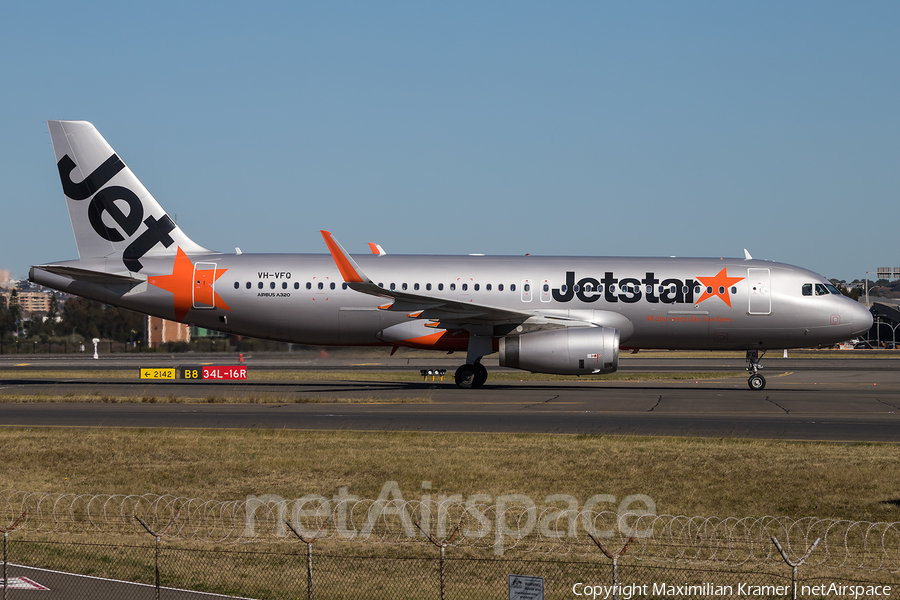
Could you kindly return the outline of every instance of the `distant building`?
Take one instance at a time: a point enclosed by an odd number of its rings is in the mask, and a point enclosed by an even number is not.
[[[34,313],[46,313],[49,311],[51,294],[47,292],[23,291],[17,291],[17,297],[22,316],[28,318]],[[7,307],[9,306],[12,290],[0,290],[0,294],[5,298]]]
[[[152,316],[147,315],[145,322],[145,337],[148,348],[155,348],[164,343],[171,342],[190,342],[191,338],[190,326],[187,324],[175,322]]]

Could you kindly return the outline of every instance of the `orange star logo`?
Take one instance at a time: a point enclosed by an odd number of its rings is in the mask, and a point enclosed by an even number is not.
[[[702,295],[697,302],[698,304],[711,297],[715,296],[719,297],[731,308],[730,293],[730,289],[732,285],[744,279],[736,277],[728,277],[726,273],[727,269],[723,269],[714,277],[697,277],[697,280],[706,287]],[[712,294],[707,290],[712,289]]]
[[[197,269],[179,246],[171,275],[162,275],[147,278],[150,284],[172,293],[174,297],[175,320],[182,321],[191,308],[205,308],[216,307],[231,310],[214,290],[214,282],[220,278],[228,269]]]

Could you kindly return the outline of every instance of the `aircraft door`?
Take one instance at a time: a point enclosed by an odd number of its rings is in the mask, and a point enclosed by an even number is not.
[[[521,281],[521,298],[522,302],[531,302],[532,298],[532,281],[529,279],[525,279]]]
[[[770,282],[770,270],[759,268],[749,268],[747,281],[749,289],[749,314],[754,315],[768,315],[772,313]]]
[[[215,297],[214,288],[216,277],[216,263],[202,262],[198,262],[194,264],[193,283],[193,308],[198,309],[211,309],[215,307]]]

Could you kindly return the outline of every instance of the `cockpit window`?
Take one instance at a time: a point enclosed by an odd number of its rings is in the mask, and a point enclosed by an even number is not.
[[[837,295],[842,295],[840,291],[834,286],[830,284],[825,284],[825,286],[828,290],[831,293]]]
[[[826,295],[829,293],[827,289],[824,284],[817,283],[816,285],[815,283],[815,292],[817,296],[820,295]]]
[[[805,296],[812,296],[812,284],[808,283],[807,284],[803,284],[802,289],[802,295]]]

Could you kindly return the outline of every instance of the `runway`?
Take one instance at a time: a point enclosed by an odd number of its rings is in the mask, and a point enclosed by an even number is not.
[[[764,361],[768,387],[762,391],[750,391],[745,376],[679,381],[670,380],[623,382],[574,381],[556,382],[490,381],[481,390],[459,390],[448,376],[444,382],[290,381],[185,383],[180,381],[147,382],[117,379],[65,380],[0,379],[0,395],[33,394],[97,393],[102,399],[120,396],[155,398],[156,403],[0,403],[0,424],[11,426],[271,428],[384,431],[503,432],[789,439],[852,442],[900,442],[900,359],[892,358],[801,358]],[[621,371],[739,371],[744,367],[741,359],[695,358],[649,359],[623,358]],[[295,369],[405,370],[415,371],[451,358],[362,361],[358,359],[331,359]],[[221,396],[243,396],[276,401],[261,404],[169,403],[169,398],[206,398]],[[168,365],[208,362],[230,364],[220,354],[201,357],[156,358]],[[135,368],[139,365],[130,356],[107,360],[103,368]],[[249,368],[274,368],[265,361],[281,362],[284,357],[248,361]],[[371,403],[356,404],[327,402],[339,398],[369,399]],[[102,361],[82,360],[76,368],[97,368]],[[37,358],[20,369],[48,363]],[[13,368],[11,361],[0,360],[0,369]]]

